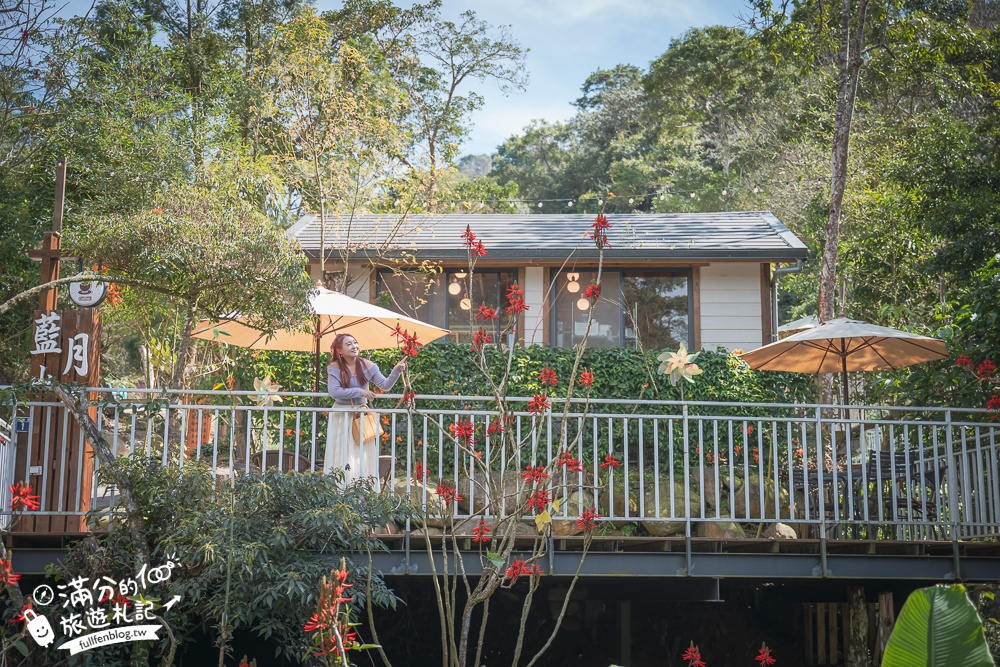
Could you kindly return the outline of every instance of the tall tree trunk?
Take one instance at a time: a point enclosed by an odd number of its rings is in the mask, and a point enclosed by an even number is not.
[[[841,44],[837,59],[839,74],[838,92],[832,153],[831,186],[827,220],[824,232],[824,248],[820,278],[818,312],[820,321],[824,322],[835,317],[836,274],[843,201],[847,178],[850,136],[857,91],[862,63],[862,53],[865,42],[864,34],[869,0],[862,0],[858,5],[856,22],[852,20],[852,0],[842,0],[841,17]],[[852,22],[856,25],[852,33]]]
[[[170,388],[176,389],[181,387],[184,377],[184,373],[188,363],[188,351],[190,347],[191,335],[193,330],[194,314],[194,304],[188,304],[185,311],[183,328],[176,352],[177,356],[170,383]]]
[[[845,648],[846,667],[870,667],[868,644],[868,616],[865,595],[863,586],[857,585],[848,587],[848,607],[849,623],[848,642]]]
[[[848,170],[851,129],[864,48],[868,0],[861,0],[857,7],[857,18],[852,21],[852,0],[841,0],[840,49],[837,56],[838,68],[838,91],[831,164],[831,186],[827,220],[824,231],[824,246],[820,276],[818,303],[818,316],[821,323],[835,318],[836,277],[843,202]],[[833,402],[833,375],[826,375],[823,379],[820,399],[823,404]]]

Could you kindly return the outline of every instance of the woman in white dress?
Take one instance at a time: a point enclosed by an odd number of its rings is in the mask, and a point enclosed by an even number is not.
[[[405,357],[392,370],[388,377],[382,374],[376,363],[359,357],[360,347],[354,336],[347,334],[338,334],[331,345],[331,362],[328,368],[328,393],[334,400],[336,406],[351,406],[362,409],[376,396],[368,387],[372,382],[385,392],[392,388],[405,367]],[[324,460],[324,473],[334,468],[344,469],[345,484],[366,477],[378,477],[378,437],[372,438],[359,445],[355,442],[352,430],[352,421],[357,412],[356,411],[331,411],[329,435]]]

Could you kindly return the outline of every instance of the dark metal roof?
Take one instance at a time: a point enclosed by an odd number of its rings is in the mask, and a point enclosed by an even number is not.
[[[488,259],[499,258],[535,260],[562,259],[572,254],[582,258],[596,258],[598,253],[594,243],[588,237],[595,216],[588,214],[520,215],[430,214],[410,215],[403,218],[388,214],[363,214],[354,216],[328,215],[326,219],[326,244],[329,249],[342,249],[347,245],[363,256],[397,256],[411,254],[420,259],[464,259],[467,255],[461,236],[468,225],[488,250]],[[697,260],[739,259],[756,260],[790,260],[807,258],[807,247],[769,211],[741,212],[660,214],[608,214],[610,247],[605,252],[605,259],[642,259],[647,258]],[[308,215],[299,220],[287,233],[297,240],[308,257],[318,256],[320,241],[319,215]]]

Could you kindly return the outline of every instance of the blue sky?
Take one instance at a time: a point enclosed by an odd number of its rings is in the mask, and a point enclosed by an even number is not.
[[[528,49],[527,67],[530,78],[526,92],[505,97],[493,86],[479,86],[487,104],[473,117],[474,127],[462,153],[492,153],[499,144],[534,119],[563,120],[573,115],[572,101],[580,97],[580,87],[588,75],[599,68],[610,68],[621,63],[632,64],[644,69],[667,48],[671,40],[692,28],[710,25],[740,25],[739,16],[747,13],[745,0],[444,0],[443,9],[446,16],[454,16],[466,9],[473,9],[480,18],[494,24],[510,24],[513,36]],[[324,0],[332,6],[334,0]]]
[[[452,18],[470,8],[482,19],[494,25],[510,25],[514,38],[529,50],[526,63],[530,79],[525,92],[503,96],[495,85],[474,83],[476,90],[486,98],[486,104],[472,119],[474,125],[469,139],[463,147],[462,153],[492,153],[498,145],[534,119],[565,120],[575,112],[570,103],[580,96],[580,85],[591,72],[624,63],[646,68],[651,61],[665,51],[671,40],[692,28],[710,25],[740,25],[739,16],[747,13],[746,0],[443,0],[443,15]],[[67,0],[64,13],[84,13],[91,5],[91,0]],[[316,0],[317,9],[323,11],[340,6],[339,0]],[[411,5],[413,0],[396,0],[401,5]]]

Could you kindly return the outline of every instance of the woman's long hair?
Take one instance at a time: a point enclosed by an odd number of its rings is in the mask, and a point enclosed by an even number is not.
[[[349,368],[346,359],[341,351],[344,341],[347,337],[354,337],[349,334],[338,334],[333,341],[331,348],[332,362],[338,366],[340,373],[340,380],[342,388],[349,388],[352,372]],[[364,387],[366,379],[364,372],[364,366],[360,356],[357,357],[353,373],[359,380],[359,384]]]

